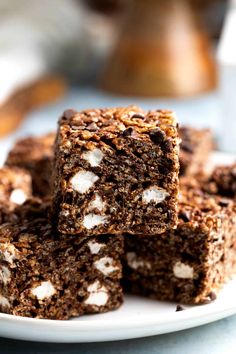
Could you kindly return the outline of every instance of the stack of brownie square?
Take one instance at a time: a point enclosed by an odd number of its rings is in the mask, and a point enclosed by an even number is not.
[[[65,319],[85,313],[107,311],[119,307],[123,300],[123,293],[120,282],[122,274],[121,262],[124,250],[123,243],[123,233],[152,235],[171,229],[176,223],[178,180],[178,142],[177,126],[173,113],[168,111],[153,111],[145,112],[135,106],[124,109],[113,109],[85,111],[78,113],[68,109],[60,118],[55,147],[55,159],[52,168],[49,163],[54,155],[51,138],[33,138],[19,141],[10,153],[6,162],[7,168],[24,168],[31,174],[33,181],[33,194],[44,199],[33,197],[22,205],[16,206],[13,213],[9,214],[8,223],[0,226],[0,242],[2,273],[0,306],[2,311],[14,314],[40,318]],[[53,195],[51,215],[47,217],[50,202],[46,195]],[[40,184],[45,185],[44,180],[48,181],[47,192],[43,193]],[[44,178],[53,174],[54,185],[50,191],[50,178]]]
[[[22,139],[18,140],[13,148],[9,153],[6,163],[7,167],[16,166],[25,170],[31,175],[32,180],[32,184],[33,194],[40,197],[44,197],[48,196],[51,192],[52,187],[51,184],[52,166],[52,162],[54,154],[54,149],[53,149],[55,138],[55,133],[50,133],[43,136],[35,137],[30,136]]]
[[[120,306],[123,300],[123,292],[120,284],[121,274],[121,256],[123,252],[123,238],[118,235],[112,238],[107,235],[78,237],[70,233],[63,235],[53,227],[51,220],[51,178],[47,180],[46,176],[50,176],[53,169],[51,165],[53,153],[52,134],[44,137],[24,139],[18,142],[8,156],[5,167],[0,170],[2,213],[2,221],[0,227],[0,310],[11,314],[36,318],[67,319],[86,313],[97,313],[115,309]],[[41,187],[40,182],[45,186],[45,191]],[[33,185],[34,196],[31,194]],[[34,183],[31,183],[31,176]]]
[[[7,313],[38,318],[67,319],[87,313],[98,313],[118,308],[123,303],[123,290],[163,300],[177,301],[183,303],[199,303],[215,300],[215,294],[230,276],[235,268],[236,243],[234,239],[236,212],[234,198],[221,195],[216,171],[210,178],[202,176],[202,170],[213,144],[211,134],[208,130],[198,130],[184,127],[179,129],[173,112],[165,110],[146,111],[134,106],[124,108],[98,109],[79,112],[72,110],[65,111],[59,121],[57,134],[53,133],[42,137],[31,137],[18,141],[9,154],[5,166],[0,172],[1,223],[0,228],[0,310]],[[179,162],[181,176],[179,185]],[[179,155],[180,137],[182,141]]]
[[[78,113],[72,110],[66,111],[60,121],[56,140],[54,174],[53,216],[54,227],[64,236],[73,234],[80,240],[91,239],[95,234],[98,241],[106,236],[113,244],[120,238],[126,240],[125,232],[133,235],[142,234],[151,239],[154,234],[161,234],[175,227],[177,219],[177,205],[179,158],[179,141],[176,122],[174,114],[169,111],[150,111],[146,112],[136,107],[131,107],[124,109],[110,109],[86,111]],[[113,256],[111,252],[110,257],[97,259],[91,270],[95,267],[104,273],[112,274],[113,266]]]

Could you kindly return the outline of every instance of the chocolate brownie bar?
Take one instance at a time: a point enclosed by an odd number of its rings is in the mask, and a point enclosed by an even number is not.
[[[185,175],[195,175],[199,173],[204,167],[208,159],[210,153],[213,147],[213,139],[211,131],[207,129],[196,129],[188,126],[184,126],[179,128],[179,135],[182,141],[180,145],[180,176]]]
[[[0,224],[4,222],[9,220],[10,215],[18,205],[22,205],[27,199],[31,197],[32,193],[32,183],[30,174],[26,171],[22,169],[15,167],[4,167],[0,169]]]
[[[235,164],[227,166],[219,166],[214,169],[210,177],[206,186],[211,192],[221,194],[219,195],[227,196],[232,198],[236,198],[236,162]]]
[[[56,221],[59,231],[65,234],[77,234],[83,236],[88,236],[106,233],[111,234],[118,234],[122,232],[150,234],[161,233],[171,228],[176,224],[179,159],[178,160],[179,142],[176,122],[174,113],[166,110],[144,111],[137,107],[122,108],[87,110],[78,113],[72,110],[65,111],[59,122],[58,132],[56,141],[55,166],[54,220]]]
[[[124,300],[120,284],[121,270],[120,258],[123,251],[123,240],[122,236],[101,235],[98,237],[80,238],[68,235],[59,237],[53,232],[51,227],[44,215],[43,208],[37,211],[37,208],[32,211],[32,216],[36,213],[38,218],[23,219],[20,223],[7,223],[0,226],[0,311],[7,313],[22,316],[38,318],[59,319],[67,319],[87,313],[97,313],[104,312],[118,308]],[[26,214],[28,218],[29,207],[28,205]]]
[[[167,234],[160,235],[153,237],[128,235],[124,238],[125,242],[124,277],[125,286],[128,291],[153,297],[162,300],[167,300],[190,304],[203,303],[214,299],[215,295],[236,269],[236,242],[235,237],[236,215],[236,207],[233,200],[207,194],[199,188],[192,189],[191,185],[185,189],[182,185],[180,194],[178,227]]]
[[[52,163],[54,152],[53,146],[54,144],[55,136],[54,132],[49,134],[37,137],[28,137],[17,141],[15,145],[8,155],[6,162],[6,166],[17,166],[28,170],[32,177],[33,191],[34,195],[42,197],[50,195],[51,190]]]

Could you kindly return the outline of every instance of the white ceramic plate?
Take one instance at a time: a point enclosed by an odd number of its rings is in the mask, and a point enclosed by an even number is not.
[[[104,314],[83,316],[69,321],[65,321],[43,320],[12,316],[13,315],[0,314],[0,336],[16,339],[47,342],[93,342],[119,340],[162,334],[181,330],[201,325],[212,322],[236,313],[236,278],[229,283],[223,289],[215,302],[206,305],[196,306],[185,306],[185,310],[180,312],[176,312],[176,304],[156,301],[136,296],[126,296],[124,304],[119,310]],[[215,153],[211,160],[211,165],[217,164],[224,164],[233,162],[235,157],[221,153]]]

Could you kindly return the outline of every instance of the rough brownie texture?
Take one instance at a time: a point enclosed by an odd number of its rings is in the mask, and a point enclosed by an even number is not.
[[[236,162],[235,164],[227,166],[219,166],[214,169],[211,176],[210,176],[208,184],[207,183],[206,188],[209,188],[209,191],[215,193],[221,194],[221,195],[235,198],[236,196]]]
[[[33,221],[36,219],[43,219],[41,218],[48,220],[49,223],[50,221],[51,209],[51,198],[46,198],[40,199],[42,198],[32,196],[32,197],[26,200],[23,205],[21,205],[17,206],[11,214],[8,219],[8,222],[12,222],[21,224],[23,222],[30,223],[28,222]]]
[[[80,238],[67,235],[58,237],[52,230],[45,216],[46,208],[37,209],[37,202],[33,201],[34,207],[29,215],[29,202],[21,222],[17,224],[11,223],[6,223],[0,226],[0,311],[16,315],[38,318],[59,319],[67,319],[87,313],[100,313],[118,308],[123,300],[122,290],[120,285],[121,271],[120,259],[123,251],[123,238],[119,236],[100,235],[99,237]]]
[[[11,166],[17,166],[28,170],[32,177],[33,189],[34,195],[42,197],[50,195],[51,191],[52,162],[53,158],[53,147],[55,139],[55,133],[51,133],[46,135],[38,137],[28,137],[24,139],[17,141],[15,145],[9,154],[6,161],[6,165]]]
[[[126,235],[125,240],[124,281],[126,289],[134,293],[146,295],[161,300],[168,300],[191,304],[208,302],[215,299],[218,291],[236,269],[236,241],[235,237],[236,215],[236,208],[233,200],[216,196],[211,196],[197,188],[193,189],[190,183],[190,186],[181,186],[179,209],[179,219],[177,229],[166,234],[153,237]]]
[[[106,233],[113,234],[124,232],[150,234],[157,234],[171,228],[176,224],[177,216],[177,198],[179,161],[178,157],[179,145],[175,116],[172,112],[166,110],[144,111],[136,107],[102,109],[82,111],[78,113],[72,110],[66,110],[60,120],[56,142],[55,165],[55,183],[54,206],[55,218],[59,231],[65,234],[94,235]]]
[[[180,145],[180,176],[185,175],[195,175],[199,173],[204,167],[208,159],[210,153],[214,145],[213,143],[213,139],[211,131],[207,129],[196,129],[188,126],[184,126],[179,128],[179,135],[182,141]]]
[[[16,207],[23,204],[27,199],[31,197],[32,193],[32,183],[30,174],[25,170],[15,167],[5,167],[0,169],[0,224],[4,222],[9,220],[9,218]]]

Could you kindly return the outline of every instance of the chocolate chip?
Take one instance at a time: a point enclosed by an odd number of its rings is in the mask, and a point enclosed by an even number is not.
[[[181,305],[178,304],[176,307],[176,312],[182,311],[186,309]]]
[[[212,210],[212,208],[210,207],[206,207],[208,206],[201,208],[201,211],[205,213],[211,212]]]
[[[131,136],[133,132],[133,128],[131,127],[130,127],[126,129],[122,132],[122,135],[125,137]]]
[[[167,152],[171,151],[173,146],[171,141],[172,140],[168,139],[164,141],[162,145],[162,149],[167,151]]]
[[[165,137],[165,135],[161,130],[157,128],[150,132],[150,138],[155,144],[159,144],[162,143]]]
[[[207,304],[211,303],[211,302],[216,300],[217,298],[216,294],[214,293],[216,292],[211,291],[204,300],[203,303],[203,304]]]
[[[75,116],[76,112],[76,111],[72,109],[68,109],[64,111],[63,116],[64,118],[69,119],[73,118]]]
[[[211,301],[215,301],[217,298],[217,297],[215,292],[211,291],[208,296],[209,296],[209,297]]]
[[[132,117],[133,119],[137,118],[141,119],[145,119],[145,116],[143,114],[139,113],[135,113]]]
[[[230,201],[227,199],[222,199],[219,201],[219,205],[223,207],[225,207],[229,205]]]
[[[169,166],[170,165],[160,165],[158,168],[159,172],[163,175],[168,175],[170,171]]]
[[[179,218],[183,220],[185,222],[189,222],[191,220],[190,213],[189,211],[183,211],[179,214]]]

